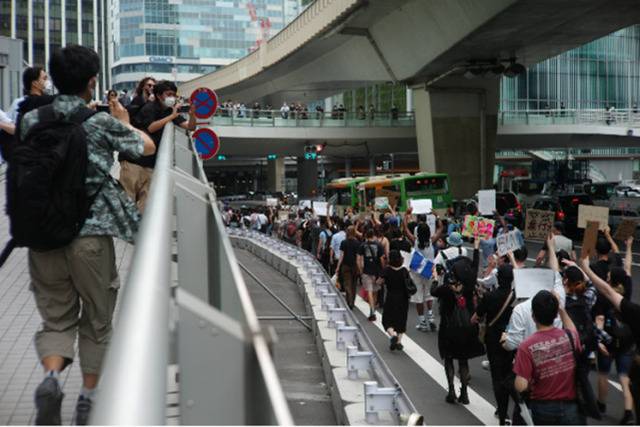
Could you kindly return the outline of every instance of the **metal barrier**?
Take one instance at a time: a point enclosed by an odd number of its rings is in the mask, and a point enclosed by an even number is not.
[[[293,421],[275,369],[266,338],[261,328],[218,210],[213,190],[207,181],[200,161],[188,136],[170,124],[165,127],[143,220],[137,239],[129,277],[122,293],[120,312],[104,365],[98,397],[91,421],[100,425],[160,425],[166,423],[167,373],[170,365],[176,365],[179,394],[179,423],[188,425],[235,424],[267,424],[292,425]]]

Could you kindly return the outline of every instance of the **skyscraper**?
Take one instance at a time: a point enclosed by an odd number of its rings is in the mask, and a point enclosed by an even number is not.
[[[0,5],[0,35],[24,40],[23,51],[24,61],[30,65],[48,67],[48,58],[54,49],[71,44],[80,44],[94,49],[101,56],[101,69],[97,92],[110,86],[110,65],[108,61],[106,45],[108,27],[106,16],[109,0],[1,0]]]
[[[113,49],[113,87],[117,89],[132,89],[141,78],[150,74],[158,79],[164,79],[180,82],[189,80],[213,71],[247,54],[280,30],[302,11],[301,0],[112,0]]]

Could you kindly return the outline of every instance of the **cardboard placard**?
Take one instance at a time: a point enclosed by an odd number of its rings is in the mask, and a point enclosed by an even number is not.
[[[521,247],[520,241],[516,232],[515,231],[511,231],[507,233],[499,234],[496,239],[497,251],[499,256],[504,256],[510,251],[515,251]]]
[[[492,215],[496,209],[496,191],[492,189],[493,190],[480,190],[478,193],[478,210],[481,215]]]
[[[513,269],[514,277],[515,293],[517,299],[526,299],[531,298],[536,295],[539,291],[544,290],[551,291],[554,289],[555,277],[555,272],[552,270],[544,268],[526,268],[522,269]]]
[[[604,230],[608,226],[609,212],[609,208],[607,207],[596,206],[586,205],[578,205],[578,228],[586,228],[588,220],[589,221],[599,222],[599,229]]]
[[[279,221],[283,222],[287,221],[289,216],[289,212],[287,211],[279,211],[278,213],[278,217]]]
[[[551,211],[532,209],[528,209],[526,214],[525,231],[525,238],[527,239],[546,240],[554,224],[555,213]]]
[[[328,202],[314,201],[313,202],[312,204],[314,213],[318,216],[327,216],[328,214]]]
[[[266,201],[266,206],[272,206],[274,207],[278,205],[278,199],[276,198],[267,198]]]
[[[479,216],[466,215],[464,219],[464,223],[462,229],[462,235],[468,237],[474,237],[477,231],[479,239],[485,240],[493,237],[493,234],[495,226],[495,221],[491,219],[484,218]]]
[[[376,210],[381,210],[388,209],[389,207],[389,199],[386,197],[376,197],[374,201],[374,206]]]
[[[599,224],[594,221],[588,221],[585,229],[581,251],[581,258],[587,257],[595,253],[595,248],[598,236],[598,232]]]
[[[428,214],[432,212],[433,207],[431,199],[409,199],[409,203],[412,209],[412,214]]]
[[[631,219],[625,218],[618,226],[614,234],[613,238],[617,240],[624,241],[629,237],[634,236],[638,223],[637,219]]]
[[[312,204],[311,200],[300,200],[299,202],[299,206],[301,209],[305,209],[307,208],[311,209],[312,208]]]

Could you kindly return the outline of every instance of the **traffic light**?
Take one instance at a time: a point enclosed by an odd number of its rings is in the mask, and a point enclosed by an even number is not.
[[[308,145],[306,146],[305,147],[305,152],[304,156],[305,160],[316,160],[317,158],[317,146],[313,145]]]
[[[268,154],[267,157],[268,160],[275,160],[277,159],[277,155],[275,154]]]
[[[218,155],[217,158],[217,160],[222,161],[227,159],[228,158],[224,155]]]

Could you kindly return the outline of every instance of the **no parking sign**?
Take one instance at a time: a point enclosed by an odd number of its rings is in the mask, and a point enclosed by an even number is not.
[[[207,88],[199,88],[194,90],[190,98],[191,105],[195,105],[195,116],[199,119],[207,119],[213,115],[216,111],[218,106],[218,99],[215,92]]]
[[[208,128],[201,128],[194,132],[192,137],[198,154],[202,160],[207,160],[216,155],[220,148],[220,140],[214,131]]]

